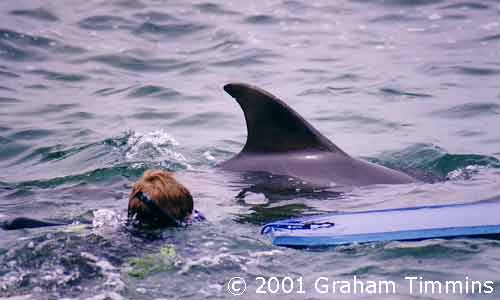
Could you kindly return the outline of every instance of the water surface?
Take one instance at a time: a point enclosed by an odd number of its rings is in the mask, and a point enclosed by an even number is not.
[[[495,1],[246,1],[71,1],[2,1],[0,9],[0,218],[21,215],[95,222],[95,227],[0,232],[0,297],[18,299],[234,299],[226,290],[228,279],[239,275],[251,283],[243,299],[273,299],[274,295],[255,295],[255,276],[302,277],[308,287],[319,275],[335,279],[358,277],[368,280],[394,280],[402,287],[397,295],[384,295],[383,299],[496,299],[497,295],[418,295],[407,293],[404,277],[414,275],[434,280],[500,280],[500,245],[497,241],[460,239],[449,241],[435,240],[416,243],[388,243],[315,251],[276,248],[259,235],[260,226],[269,221],[291,216],[329,211],[349,211],[444,203],[470,202],[500,196],[500,131],[500,7]],[[246,141],[244,118],[237,104],[221,88],[230,81],[251,82],[281,97],[347,153],[397,168],[425,171],[449,180],[398,186],[373,186],[354,189],[346,193],[298,191],[283,193],[262,193],[258,189],[248,190],[247,178],[218,171],[213,166],[237,153]],[[185,230],[169,230],[149,235],[129,232],[118,224],[125,212],[129,187],[148,168],[168,168],[194,193],[196,205],[211,221]],[[310,293],[279,296],[289,299],[331,299],[331,294]],[[349,294],[345,299],[359,299],[360,295]]]

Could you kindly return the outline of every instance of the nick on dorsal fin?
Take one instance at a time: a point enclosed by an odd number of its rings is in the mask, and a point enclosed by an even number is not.
[[[257,87],[241,83],[231,83],[224,86],[224,90],[234,98],[243,110],[246,121],[248,135],[246,143],[241,153],[277,153],[310,150],[333,152],[347,156],[348,155],[319,132],[284,102],[273,95]]]

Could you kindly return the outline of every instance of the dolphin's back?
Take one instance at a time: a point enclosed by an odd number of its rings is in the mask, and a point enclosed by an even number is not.
[[[236,100],[242,109],[245,117],[247,128],[247,141],[240,153],[231,159],[218,165],[224,169],[238,171],[261,171],[279,175],[286,175],[306,180],[312,183],[322,185],[334,183],[344,185],[391,184],[414,182],[413,178],[403,173],[351,157],[323,135],[284,102],[271,94],[261,89],[250,85],[239,83],[231,83],[224,86],[224,90]]]

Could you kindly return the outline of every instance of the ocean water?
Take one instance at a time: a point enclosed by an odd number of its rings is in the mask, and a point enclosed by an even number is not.
[[[277,297],[288,299],[497,299],[500,292],[500,242],[493,240],[467,239],[380,243],[318,250],[297,250],[275,247],[258,233],[263,223],[286,217],[332,211],[353,211],[432,204],[468,202],[500,197],[500,3],[493,1],[429,1],[425,0],[327,1],[270,0],[266,1],[17,1],[0,2],[0,219],[21,215],[39,218],[74,220],[90,225],[0,232],[0,299],[273,299]],[[220,171],[213,166],[239,152],[247,137],[243,114],[235,101],[221,89],[224,84],[235,81],[255,84],[279,96],[347,153],[400,169],[418,170],[441,179],[407,185],[362,187],[341,193],[334,191],[268,191],[251,188],[252,178]],[[194,193],[195,205],[210,221],[187,228],[150,232],[131,232],[121,225],[126,211],[128,193],[132,183],[148,168],[161,168],[169,170]],[[435,281],[460,280],[495,281],[494,294],[410,292],[406,275]],[[332,280],[392,280],[399,286],[395,294],[374,295],[350,293],[317,292],[313,284],[320,275]],[[226,289],[232,277],[243,277],[248,285],[244,295],[234,296]],[[288,277],[296,284],[292,293],[271,294],[276,284]],[[268,279],[264,294],[257,293],[260,275]],[[297,289],[301,279],[305,293]]]

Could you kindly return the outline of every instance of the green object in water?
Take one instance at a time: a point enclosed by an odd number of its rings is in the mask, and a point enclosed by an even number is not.
[[[128,270],[128,274],[131,276],[135,277],[142,278],[146,277],[149,273],[155,272],[157,267],[153,258],[151,257],[144,257],[142,258],[133,258],[129,260],[130,269]]]
[[[80,233],[84,232],[84,231],[87,227],[87,225],[83,224],[72,224],[63,229],[64,232],[75,233]]]
[[[176,252],[174,246],[170,244],[162,247],[160,250],[159,254],[150,254],[143,257],[139,257],[131,258],[128,262],[128,275],[139,278],[144,278],[150,274],[154,273],[168,270],[173,264],[176,257]]]
[[[160,253],[163,257],[168,258],[172,258],[176,256],[176,254],[175,247],[171,244],[166,244],[168,245],[164,246],[160,249]]]

